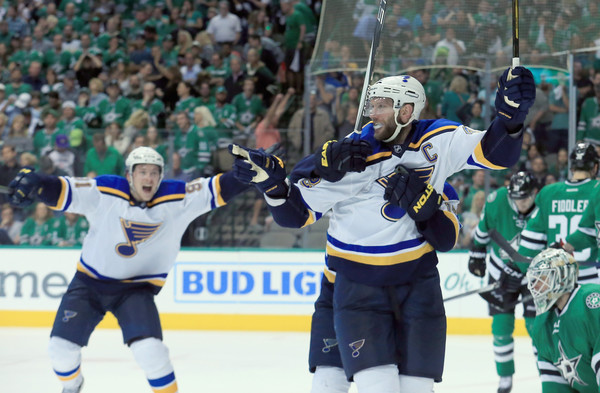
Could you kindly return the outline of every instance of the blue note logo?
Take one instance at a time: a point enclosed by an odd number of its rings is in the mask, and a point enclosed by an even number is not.
[[[322,353],[327,353],[331,351],[332,349],[333,348],[338,345],[337,339],[333,338],[323,338],[324,346],[322,349]]]
[[[62,319],[62,322],[66,323],[70,321],[70,319],[74,318],[76,317],[78,313],[74,311],[68,310],[64,310],[64,315]]]
[[[361,340],[356,341],[349,344],[349,345],[352,350],[352,356],[353,358],[357,358],[360,354],[359,350],[363,347],[365,343],[365,339],[361,339]]]
[[[156,224],[149,224],[131,221],[120,218],[121,226],[127,240],[126,242],[120,243],[115,247],[116,252],[121,256],[127,258],[132,257],[137,254],[137,245],[149,239],[158,230],[162,223]]]

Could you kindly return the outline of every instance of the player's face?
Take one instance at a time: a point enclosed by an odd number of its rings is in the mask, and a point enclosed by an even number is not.
[[[127,176],[131,176],[132,190],[131,190],[134,197],[140,202],[146,202],[150,201],[158,189],[160,178],[160,170],[159,166],[151,164],[139,164],[135,166],[132,174]]]
[[[518,209],[520,213],[527,213],[529,210],[533,205],[534,201],[534,197],[531,196],[526,198],[521,199],[517,199],[513,200]]]
[[[396,123],[394,119],[393,101],[389,98],[374,97],[370,100],[368,109],[367,109],[369,117],[371,118],[374,124],[374,138],[377,140],[384,140],[390,137],[396,129]]]

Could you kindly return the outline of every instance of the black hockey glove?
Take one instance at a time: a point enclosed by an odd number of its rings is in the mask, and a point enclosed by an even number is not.
[[[314,155],[314,162],[317,174],[324,179],[331,182],[340,181],[347,172],[361,172],[365,170],[367,157],[372,153],[372,149],[368,142],[361,140],[355,140],[350,138],[346,138],[340,141],[332,140],[325,142],[322,146]]]
[[[15,178],[9,184],[9,200],[11,204],[17,207],[26,207],[32,204],[36,198],[41,185],[41,180],[39,175],[30,167],[25,167],[20,170]]]
[[[500,284],[500,288],[509,293],[514,293],[518,291],[522,284],[522,281],[525,275],[511,261],[502,267],[502,272],[499,279]]]
[[[498,82],[498,88],[495,100],[495,107],[498,119],[504,123],[509,133],[516,133],[520,131],[530,108],[534,104],[536,93],[535,82],[532,73],[527,68],[521,67],[515,67],[514,69],[509,68],[503,73]]]
[[[401,165],[398,165],[394,174],[388,177],[388,182],[383,198],[393,204],[398,205],[408,212],[407,213],[415,222],[425,221],[432,217],[442,204],[442,198],[433,187],[432,185],[422,180],[417,173],[406,168]]]
[[[288,186],[285,180],[287,176],[284,163],[279,157],[269,154],[262,150],[249,149],[235,144],[229,145],[230,152],[236,158],[233,165],[233,172],[236,179],[243,183],[255,185],[261,192],[272,198],[286,198],[288,191]]]
[[[470,273],[478,277],[484,277],[486,269],[486,246],[474,246],[469,250],[469,255],[468,268]]]

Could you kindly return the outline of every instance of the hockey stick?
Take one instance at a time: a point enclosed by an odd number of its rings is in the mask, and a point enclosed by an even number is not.
[[[365,73],[365,77],[362,88],[361,96],[359,104],[359,109],[356,120],[354,129],[356,133],[361,133],[361,125],[364,112],[366,97],[373,71],[374,63],[374,59],[379,45],[381,33],[382,32],[387,4],[387,0],[380,0],[377,18],[377,23],[375,27],[373,38],[371,44],[370,52],[366,70]]]
[[[511,65],[511,70],[508,74],[507,79],[508,81],[516,77],[512,75],[512,70],[516,67],[520,66],[519,43],[519,7],[518,0],[512,0],[512,39],[513,55]],[[504,99],[507,104],[515,108],[518,108],[520,104],[508,99],[508,97],[504,96]]]
[[[510,244],[497,230],[492,228],[488,232],[489,236],[502,250],[506,252],[511,259],[516,262],[523,263],[530,263],[531,259],[518,253]]]
[[[4,186],[0,185],[0,194],[8,194],[10,193],[10,189],[6,186]]]
[[[443,299],[444,302],[476,294],[492,291],[496,289],[500,286],[500,282],[494,282],[496,283],[489,284],[483,287],[465,292],[460,294],[454,295]]]

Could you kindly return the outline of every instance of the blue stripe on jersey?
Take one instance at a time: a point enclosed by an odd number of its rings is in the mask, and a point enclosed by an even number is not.
[[[468,164],[479,167],[483,169],[490,169],[490,168],[480,164],[475,161],[471,155],[467,160]]]
[[[163,377],[155,379],[148,379],[149,384],[153,387],[161,387],[166,385],[170,383],[175,380],[175,376],[174,372],[171,373]]]
[[[450,132],[454,132],[460,124],[446,119],[439,119],[435,120],[425,120],[413,122],[413,131],[411,136],[411,140],[408,146],[408,150],[412,150],[414,151],[419,150],[422,144],[426,141],[436,136]]]
[[[56,374],[59,376],[64,376],[62,377],[68,376],[78,371],[80,367],[80,365],[79,364],[76,368],[70,371],[65,372],[61,372],[54,370],[55,374]]]
[[[131,277],[130,278],[118,279],[102,275],[96,270],[92,267],[83,261],[82,257],[80,257],[80,263],[89,271],[96,276],[95,278],[108,281],[129,281],[148,280],[154,278],[162,278],[166,279],[168,273],[157,274],[149,275],[143,275]]]
[[[129,196],[130,192],[129,185],[126,179],[120,176],[112,175],[102,175],[95,178],[97,187],[100,192],[104,194],[109,195],[115,196],[128,201],[131,200]]]
[[[174,180],[165,180],[161,182],[161,183],[152,200],[147,203],[148,207],[153,207],[162,203],[180,201],[185,198],[186,189],[186,183],[182,181]]]
[[[381,246],[365,246],[350,244],[345,243],[338,240],[327,234],[327,241],[337,248],[343,249],[349,251],[365,253],[371,254],[390,253],[397,252],[402,250],[416,247],[424,243],[425,239],[422,237],[408,240],[397,243],[397,244]]]
[[[449,200],[454,200],[459,201],[459,197],[454,187],[447,182],[444,183],[443,193],[448,199]]]

